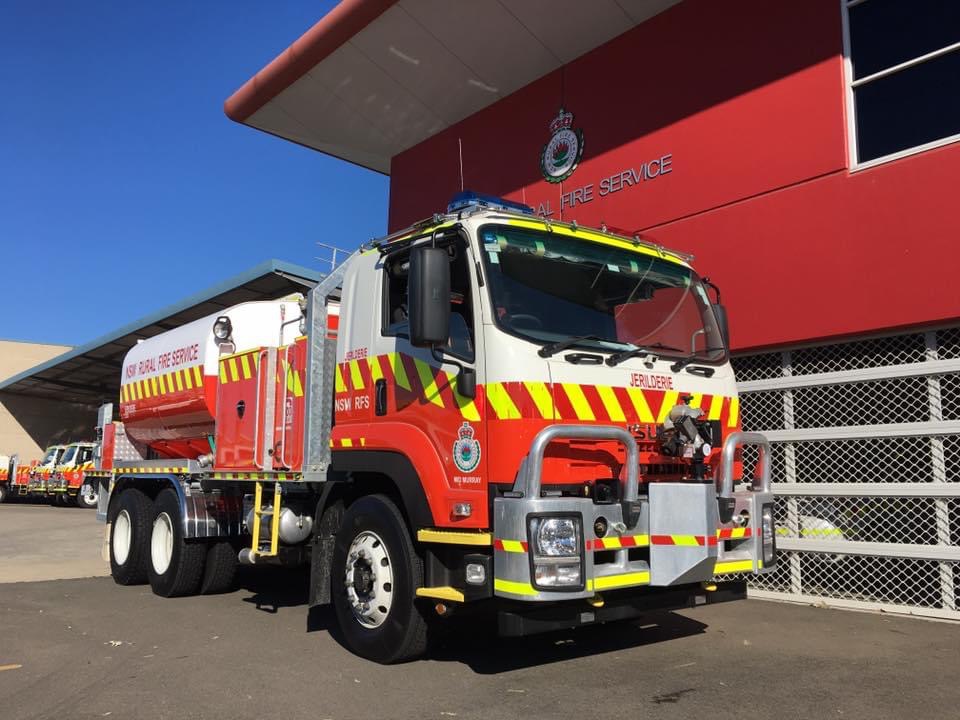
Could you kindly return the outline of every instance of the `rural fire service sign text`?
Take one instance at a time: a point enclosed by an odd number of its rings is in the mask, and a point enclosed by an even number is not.
[[[158,373],[165,372],[195,363],[199,360],[200,352],[199,344],[194,344],[161,353],[155,356],[143,359],[135,363],[128,364],[125,368],[124,375],[127,380],[141,377],[154,375]]]
[[[666,153],[568,191],[560,194],[560,212],[648,182],[673,171],[673,153]],[[582,131],[573,127],[574,114],[561,108],[557,117],[550,122],[551,137],[541,150],[540,161],[541,174],[548,183],[560,183],[570,177],[579,165],[584,149],[584,136]],[[538,204],[536,211],[539,216],[549,217],[556,213],[549,199]]]

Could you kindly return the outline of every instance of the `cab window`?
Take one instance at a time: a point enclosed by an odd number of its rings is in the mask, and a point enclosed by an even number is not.
[[[451,309],[450,334],[445,350],[452,355],[469,361],[474,359],[474,347],[473,301],[470,285],[470,263],[465,243],[460,239],[446,245],[450,261],[450,305]],[[382,335],[409,339],[408,298],[409,251],[402,251],[390,256],[384,263],[384,290]]]

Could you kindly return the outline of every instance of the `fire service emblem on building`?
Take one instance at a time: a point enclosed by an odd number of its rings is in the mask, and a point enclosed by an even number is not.
[[[542,175],[547,182],[558,183],[570,177],[580,162],[583,150],[583,134],[581,130],[572,128],[574,115],[561,108],[556,118],[551,121],[549,125],[551,136],[549,140],[542,150],[540,163]]]
[[[480,443],[474,437],[474,429],[465,421],[458,431],[459,439],[454,443],[453,452],[454,463],[460,471],[467,473],[471,472],[476,469],[480,461],[481,453]]]

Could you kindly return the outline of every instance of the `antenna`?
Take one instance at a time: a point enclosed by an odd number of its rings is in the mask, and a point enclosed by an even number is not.
[[[314,259],[322,263],[329,263],[331,273],[339,264],[337,258],[339,253],[345,253],[346,251],[338,247],[320,242],[317,242],[316,245],[326,251],[329,255],[329,257],[316,256]]]
[[[465,190],[464,189],[464,180],[463,167],[462,144],[462,139],[458,137],[459,157],[460,180],[461,182],[461,191]]]

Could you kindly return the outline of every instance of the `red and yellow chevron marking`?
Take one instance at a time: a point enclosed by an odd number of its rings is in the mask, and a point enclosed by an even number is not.
[[[723,528],[717,530],[717,538],[721,540],[746,538],[752,536],[752,529],[748,527],[744,527],[742,528]]]
[[[502,552],[519,553],[528,553],[528,544],[526,541],[516,540],[502,539],[496,538],[493,542],[494,549]]]
[[[651,535],[650,541],[652,545],[696,546],[712,546],[717,545],[718,539],[716,535],[711,536],[689,535],[682,534],[680,535]]]
[[[358,448],[366,446],[366,437],[361,437],[359,438],[349,438],[331,439],[328,445],[332,448]]]
[[[397,390],[397,403],[400,409],[416,401],[425,401],[441,409],[457,409],[464,420],[476,422],[481,420],[476,399],[463,397],[457,392],[454,374],[409,355],[394,352],[379,356],[375,356],[338,363],[335,378],[335,393],[368,391],[379,379],[384,379]]]
[[[644,547],[649,546],[650,542],[649,536],[645,534],[638,535],[600,538],[592,540],[587,540],[587,550],[600,551],[636,547]]]

